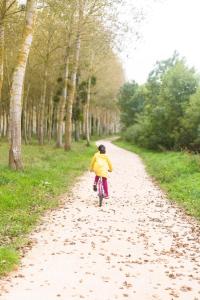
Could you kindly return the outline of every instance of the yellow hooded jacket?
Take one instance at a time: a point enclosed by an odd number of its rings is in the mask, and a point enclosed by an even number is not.
[[[112,165],[107,155],[105,154],[100,154],[100,152],[98,152],[93,156],[90,167],[90,171],[94,171],[97,176],[104,177],[108,178],[108,171],[112,172]]]

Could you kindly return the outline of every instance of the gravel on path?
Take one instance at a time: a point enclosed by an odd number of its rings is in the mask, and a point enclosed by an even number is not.
[[[22,259],[20,267],[9,276],[0,281],[0,300],[74,300],[78,299],[95,300],[112,300],[116,299],[147,300],[155,299],[166,300],[178,299],[185,300],[200,300],[200,256],[199,225],[195,220],[184,214],[182,210],[166,199],[165,195],[153,182],[146,172],[143,164],[138,156],[105,141],[108,154],[113,163],[114,171],[109,177],[110,193],[110,199],[105,201],[102,208],[98,207],[98,197],[92,189],[93,174],[87,172],[74,186],[59,209],[47,213],[41,223],[31,235],[31,240],[35,243]]]

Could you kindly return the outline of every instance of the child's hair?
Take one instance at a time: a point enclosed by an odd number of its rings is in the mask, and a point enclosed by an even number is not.
[[[104,145],[100,145],[98,148],[98,150],[99,150],[101,154],[105,154],[106,153],[106,149]]]

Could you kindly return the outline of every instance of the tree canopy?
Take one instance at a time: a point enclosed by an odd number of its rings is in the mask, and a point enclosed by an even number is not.
[[[121,27],[117,14],[116,6],[122,1],[116,0],[112,1],[76,0],[47,0],[43,1],[33,0],[24,1],[23,5],[18,1],[2,0],[0,7],[0,134],[2,138],[9,137],[10,143],[10,167],[17,169],[22,168],[21,147],[21,142],[30,143],[33,138],[37,138],[41,145],[54,139],[57,147],[64,147],[70,151],[72,139],[86,138],[89,145],[90,134],[114,133],[119,126],[119,111],[116,104],[117,93],[120,87],[124,82],[124,72],[116,51],[115,41],[116,37],[116,27]]]

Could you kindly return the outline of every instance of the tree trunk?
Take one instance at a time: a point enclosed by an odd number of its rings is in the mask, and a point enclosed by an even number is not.
[[[1,13],[0,20],[0,110],[2,110],[2,89],[3,85],[4,69],[4,18],[3,14],[5,9],[6,9],[6,0],[3,0]],[[0,135],[2,135],[1,129],[0,130]],[[1,114],[0,116],[0,124],[1,122]],[[1,127],[1,123],[0,126]]]
[[[36,135],[39,141],[39,127],[40,113],[39,103],[36,103]]]
[[[9,138],[10,137],[9,133],[10,135],[9,131],[9,109],[7,110],[6,108],[5,111],[5,120],[6,124],[5,133],[5,137]]]
[[[57,123],[58,109],[58,105],[56,104],[53,109],[52,122],[52,137],[56,139],[57,133]]]
[[[2,122],[2,137],[6,136],[5,135],[5,116],[4,107],[2,113],[2,119],[3,117]]]
[[[81,121],[77,120],[75,122],[75,140],[76,142],[80,141],[80,122]]]
[[[65,150],[67,151],[71,150],[72,134],[72,113],[74,98],[75,98],[76,86],[77,73],[79,64],[80,57],[81,41],[81,29],[83,17],[83,0],[79,0],[79,16],[77,33],[75,47],[74,67],[72,72],[70,86],[68,98],[67,103],[66,113],[65,134]]]
[[[100,136],[101,134],[101,120],[98,112],[97,125],[97,135]]]
[[[29,95],[30,85],[29,83],[27,90],[27,94],[24,98],[23,103],[23,114],[22,112],[23,119],[22,123],[23,128],[22,128],[24,140],[26,145],[27,143],[28,145],[27,130],[27,108],[28,108],[27,104]]]
[[[46,93],[47,91],[47,80],[48,74],[47,70],[48,66],[48,62],[46,62],[44,68],[44,75],[43,88],[41,98],[40,110],[39,127],[39,144],[42,145],[44,144],[44,128],[45,110]]]
[[[28,0],[27,3],[26,13],[25,20],[25,25],[23,31],[21,46],[19,50],[18,55],[16,66],[14,70],[12,84],[11,88],[10,109],[10,139],[9,162],[9,166],[13,169],[19,170],[23,168],[22,162],[21,151],[21,103],[23,87],[26,68],[28,58],[32,42],[33,36],[33,31],[35,23],[36,15],[36,0]]]
[[[0,104],[2,101],[2,89],[3,85],[4,69],[4,26],[3,22],[0,22]]]
[[[91,55],[90,62],[89,75],[87,91],[86,109],[86,141],[87,141],[86,145],[89,146],[90,146],[90,142],[91,126],[91,122],[89,114],[90,110],[91,91],[92,79],[93,65],[94,57],[94,53],[92,50]]]
[[[82,137],[85,141],[86,139],[86,104],[84,104],[83,107],[83,117],[82,132]]]
[[[69,66],[69,61],[70,63],[69,57],[71,45],[71,38],[69,34],[69,36],[68,47],[66,48],[65,63],[64,80],[63,93],[61,97],[59,105],[58,118],[58,122],[57,137],[57,141],[56,146],[59,148],[63,147],[63,121],[64,117],[65,107],[67,101],[68,87]]]
[[[89,146],[90,146],[90,129],[89,110],[90,106],[91,92],[91,77],[90,75],[88,82],[87,98],[86,107],[86,141],[87,141],[86,145]]]
[[[33,118],[34,110],[33,99],[32,101],[28,111],[28,123],[27,128],[28,136],[28,140],[30,141],[32,137],[33,129]]]
[[[3,0],[1,6],[0,24],[0,105],[2,101],[2,89],[3,85],[4,69],[4,47],[5,49],[4,40],[4,24],[4,20],[6,8],[6,0]]]
[[[51,91],[49,99],[49,104],[48,119],[48,141],[50,144],[52,136],[52,131],[53,115],[53,94]]]
[[[0,137],[2,137],[2,125],[3,115],[2,106],[0,103]]]
[[[97,131],[98,121],[97,109],[95,107],[94,114],[94,125],[93,134],[96,135],[97,135]]]

